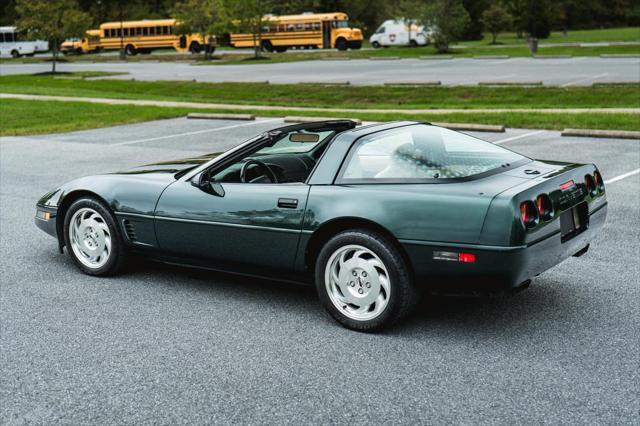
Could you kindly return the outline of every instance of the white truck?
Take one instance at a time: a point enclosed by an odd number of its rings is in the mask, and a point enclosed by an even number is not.
[[[424,26],[413,23],[409,24],[408,20],[387,20],[382,24],[370,38],[371,47],[376,48],[394,46],[425,46],[429,44],[432,32]]]
[[[19,32],[12,26],[4,26],[0,28],[0,57],[10,57],[17,58],[23,56],[32,56],[40,52],[44,52],[49,51],[48,42],[42,40],[28,41],[21,41]]]

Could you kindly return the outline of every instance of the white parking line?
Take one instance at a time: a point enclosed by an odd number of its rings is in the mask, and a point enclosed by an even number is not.
[[[547,131],[545,130],[538,130],[540,131],[535,131],[515,136],[503,139],[493,142],[491,143],[496,144],[500,144],[506,142],[512,141],[528,137],[544,133]]]
[[[609,73],[605,73],[592,77],[590,77],[572,81],[569,82],[561,85],[560,87],[566,87],[572,85],[581,83],[592,80],[594,81],[598,79],[609,75]]]
[[[610,184],[621,180],[626,178],[640,173],[640,168],[624,174],[623,174],[608,180],[605,180],[605,184]]]
[[[111,144],[111,146],[118,146],[136,144],[145,142],[154,141],[192,135],[214,132],[236,128],[243,127],[260,124],[265,124],[282,120],[282,118],[278,118],[274,119],[262,120],[252,122],[233,125],[216,128],[183,133],[150,138],[148,138]]]

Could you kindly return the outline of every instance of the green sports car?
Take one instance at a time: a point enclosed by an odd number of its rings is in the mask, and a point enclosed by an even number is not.
[[[122,272],[129,254],[135,250],[160,261],[299,282],[315,283],[321,301],[331,315],[343,325],[356,330],[376,330],[406,317],[418,303],[422,292],[473,292],[512,291],[528,287],[531,279],[569,257],[582,255],[605,222],[607,205],[603,180],[596,166],[534,160],[477,138],[432,125],[406,121],[357,127],[353,121],[339,120],[289,126],[268,131],[222,154],[148,165],[119,173],[87,177],[71,181],[38,200],[35,221],[38,227],[57,238],[61,252],[65,246],[78,267],[88,275],[105,276]]]

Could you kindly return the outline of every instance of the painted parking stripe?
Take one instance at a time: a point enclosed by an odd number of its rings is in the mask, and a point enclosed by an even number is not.
[[[622,180],[626,178],[640,173],[640,168],[624,174],[623,174],[608,180],[605,180],[605,184],[610,184]]]
[[[116,146],[129,145],[153,141],[168,139],[178,137],[189,136],[199,134],[214,132],[242,127],[250,126],[260,124],[265,124],[278,121],[282,121],[282,118],[277,118],[275,119],[270,119],[266,120],[254,121],[247,123],[233,125],[216,128],[183,133],[150,138],[148,138],[111,144],[111,146]]]
[[[569,82],[561,85],[560,87],[565,87],[593,80],[594,81],[598,79],[609,75],[609,73],[605,73],[592,77],[590,77],[572,81]]]
[[[535,131],[515,136],[503,139],[493,142],[491,143],[498,144],[521,139],[536,135],[538,135],[546,132],[546,130],[538,130],[540,131]]]

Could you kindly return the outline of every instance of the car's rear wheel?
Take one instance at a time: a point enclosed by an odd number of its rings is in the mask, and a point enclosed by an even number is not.
[[[374,331],[390,325],[408,316],[419,300],[419,291],[412,281],[409,269],[399,250],[384,238],[378,234],[368,230],[354,230],[340,233],[329,240],[320,251],[315,268],[316,287],[321,301],[329,313],[344,326],[358,331]]]
[[[126,257],[126,249],[115,221],[109,210],[100,202],[92,198],[79,198],[72,204],[65,215],[64,228],[65,245],[74,262],[82,271],[90,275],[101,276],[107,276],[116,274],[122,270]]]

